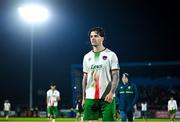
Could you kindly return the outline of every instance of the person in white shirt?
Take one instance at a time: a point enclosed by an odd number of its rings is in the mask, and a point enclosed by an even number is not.
[[[90,51],[84,56],[83,61],[83,78],[82,82],[83,94],[82,105],[84,109],[84,115],[83,119],[87,121],[94,121],[92,122],[98,121],[99,115],[102,115],[102,121],[114,121],[116,113],[115,112],[115,91],[118,85],[119,79],[119,70],[120,70],[117,56],[114,52],[104,46],[105,37],[105,33],[103,28],[99,27],[93,27],[95,28],[91,28],[88,34],[92,48],[92,50]]]
[[[7,121],[9,118],[9,114],[11,106],[10,102],[8,101],[10,100],[5,100],[4,105],[4,113]]]
[[[146,122],[147,118],[147,101],[146,103],[145,101],[141,103],[141,113],[142,117]]]
[[[168,110],[170,117],[171,121],[174,122],[176,114],[177,109],[178,107],[177,108],[177,104],[176,100],[174,100],[173,96],[171,96],[169,101],[168,102]]]
[[[58,113],[58,101],[60,101],[60,93],[57,89],[56,91],[56,86],[55,82],[52,82],[50,87],[52,88],[48,90],[47,93],[47,105],[48,117],[50,121],[55,122],[55,119]]]
[[[133,112],[133,120],[135,120],[137,112],[138,112],[136,103],[133,107],[134,111]]]

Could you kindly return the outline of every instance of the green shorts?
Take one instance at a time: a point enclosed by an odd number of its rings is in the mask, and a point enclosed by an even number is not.
[[[174,110],[170,110],[169,113],[171,114],[175,114],[176,112],[175,108]]]
[[[48,116],[49,117],[51,117],[56,118],[56,117],[58,113],[58,107],[57,106],[53,107],[54,106],[50,106],[47,108]]]
[[[98,118],[102,116],[102,121],[114,121],[116,116],[116,107],[115,100],[114,98],[112,103],[105,102],[104,99],[97,100],[91,99],[87,99],[85,100],[84,113],[84,118],[82,119],[87,120],[98,120]]]

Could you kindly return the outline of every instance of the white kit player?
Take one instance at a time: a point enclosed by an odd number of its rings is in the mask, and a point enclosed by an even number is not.
[[[52,88],[48,90],[47,93],[47,105],[48,117],[50,121],[55,122],[55,119],[58,113],[58,103],[60,100],[60,92],[56,89],[56,85],[55,82],[52,82],[50,87]]]
[[[10,102],[8,101],[10,100],[5,100],[4,105],[4,111],[6,119],[7,121],[9,118],[9,114],[11,106]]]

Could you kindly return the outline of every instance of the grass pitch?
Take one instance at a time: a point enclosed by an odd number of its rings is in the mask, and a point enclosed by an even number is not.
[[[8,121],[1,117],[0,120],[0,122],[49,122],[47,118],[17,118],[13,117],[9,118],[9,119]],[[146,121],[145,121],[142,119],[135,119],[135,121],[133,122],[170,122],[170,120],[168,119],[149,119]],[[76,119],[74,118],[58,118],[57,117],[56,122],[79,122],[81,121],[76,121]],[[180,122],[180,119],[176,119],[175,122]],[[119,120],[115,122],[120,122],[120,120]],[[100,120],[97,122],[101,122],[101,120]]]

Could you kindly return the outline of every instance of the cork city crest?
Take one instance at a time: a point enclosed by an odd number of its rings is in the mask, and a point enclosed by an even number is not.
[[[107,56],[103,56],[103,60],[106,60],[107,58]]]

